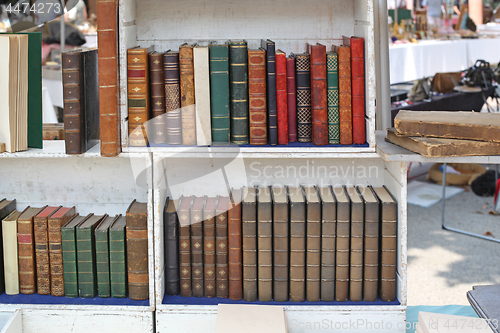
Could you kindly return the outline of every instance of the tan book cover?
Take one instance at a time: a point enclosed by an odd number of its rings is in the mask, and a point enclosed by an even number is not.
[[[312,302],[320,302],[320,277],[321,255],[321,204],[317,189],[313,186],[310,187],[304,187],[304,191],[306,200],[307,207],[306,230],[307,230],[306,237],[306,300]]]
[[[305,281],[306,277],[306,207],[304,195],[302,189],[299,187],[288,187],[289,197],[290,225],[290,275],[289,279],[290,287],[290,300],[294,302],[301,302],[305,301],[306,297]]]
[[[349,258],[350,250],[350,200],[345,191],[345,187],[334,187],[333,190],[337,200],[337,213],[336,256],[336,268],[335,301],[347,301],[349,298],[349,286],[350,276],[349,272],[350,266]]]
[[[253,305],[229,304],[219,304],[217,310],[217,316],[216,333],[253,333],[257,332],[262,333],[288,333],[285,313],[282,306]]]
[[[363,270],[363,259],[364,223],[364,205],[363,200],[356,187],[347,187],[346,189],[351,201],[351,226],[350,249],[350,276],[349,297],[350,301],[358,302],[362,300]]]
[[[23,213],[15,210],[2,220],[2,233],[3,245],[4,267],[5,289],[5,293],[8,295],[14,295],[19,294],[19,276],[18,255],[17,232],[17,218]]]
[[[290,263],[289,242],[290,226],[288,204],[288,197],[286,187],[272,187],[273,215],[273,297],[273,301],[284,302],[289,300],[289,279]]]
[[[258,187],[257,218],[258,224],[257,228],[258,232],[257,242],[258,250],[258,287],[259,301],[263,302],[272,300],[272,290],[273,276],[272,272],[273,268],[273,262],[272,258],[273,252],[272,239],[273,235],[272,220],[272,204],[270,187]]]
[[[337,215],[337,206],[335,196],[334,196],[330,187],[320,187],[318,189],[321,201],[321,285],[321,300],[331,302],[335,300],[335,273],[336,237]]]
[[[193,50],[194,78],[194,95],[195,99],[196,129],[196,142],[197,146],[206,146],[211,145],[212,141],[211,130],[210,85],[209,58],[209,50],[207,45],[196,45]]]
[[[246,301],[256,301],[258,297],[257,249],[257,211],[256,192],[255,188],[247,188],[243,190],[246,194],[243,199],[242,208],[242,242],[243,264],[243,299]]]

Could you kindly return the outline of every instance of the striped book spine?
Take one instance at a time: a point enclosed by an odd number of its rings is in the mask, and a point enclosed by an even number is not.
[[[327,76],[328,110],[328,134],[329,144],[339,144],[340,135],[339,126],[339,94],[338,79],[339,81],[338,72],[338,57],[337,53],[333,52],[327,52]]]
[[[179,64],[179,53],[174,51],[167,51],[164,55],[164,84],[165,88],[166,128],[167,143],[171,145],[178,145],[182,144],[182,132],[181,128],[182,124],[180,102],[180,87]]]
[[[128,102],[129,136],[129,146],[147,146],[148,142],[145,125],[149,117],[149,86],[148,63],[148,50],[143,48],[133,48],[128,50],[128,58],[127,62],[128,70]]]
[[[211,100],[212,140],[214,144],[228,144],[230,140],[230,133],[229,110],[230,101],[229,88],[229,50],[227,44],[212,44],[209,49],[210,65],[210,86]]]

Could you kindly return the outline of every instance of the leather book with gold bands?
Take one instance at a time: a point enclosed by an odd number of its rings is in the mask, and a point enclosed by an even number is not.
[[[231,143],[238,145],[244,145],[249,143],[249,127],[248,80],[248,54],[246,41],[241,40],[239,41],[229,41],[229,67],[230,89],[230,131]]]
[[[336,221],[337,217],[336,204],[336,200],[330,187],[320,187],[318,189],[321,200],[321,222],[322,226],[321,241],[321,301],[331,302],[335,300],[335,279],[336,231]]]
[[[165,119],[165,99],[164,74],[163,53],[154,52],[149,55],[149,66],[150,88],[150,100],[151,110],[152,126],[150,126],[149,130],[152,141],[157,144],[167,142],[167,137]]]
[[[179,47],[180,87],[181,98],[180,101],[182,109],[181,108],[182,126],[182,133],[183,145],[193,146],[196,145],[195,101],[194,82],[193,45],[184,44]]]
[[[341,302],[349,300],[350,262],[349,263],[350,248],[350,200],[345,191],[345,187],[334,187],[333,192],[337,200],[337,223],[336,246],[336,264],[335,277],[336,281],[335,286],[335,300]]]
[[[379,257],[379,235],[380,231],[379,227],[380,223],[379,216],[379,202],[371,187],[365,189],[362,193],[365,206],[365,221],[364,244],[364,251],[363,294],[363,301],[373,302],[378,300],[378,293]]]
[[[306,272],[306,204],[303,192],[300,187],[288,187],[289,195],[290,225],[290,275],[289,279],[290,287],[290,300],[294,302],[303,302],[306,298],[306,287],[305,289]]]
[[[273,235],[272,212],[272,205],[271,192],[269,187],[259,187],[257,197],[257,227],[258,265],[258,287],[259,301],[266,302],[273,300],[273,290],[272,286],[273,282],[273,258],[273,245],[272,239]]]
[[[165,99],[166,119],[165,119],[167,143],[171,145],[182,145],[182,122],[181,115],[180,92],[179,56],[179,52],[173,51],[168,51],[163,55],[164,69],[164,79]]]
[[[267,145],[267,117],[266,72],[266,54],[264,50],[260,49],[258,50],[248,50],[248,64],[249,86],[249,121],[250,131],[249,133],[251,145]]]
[[[339,119],[340,141],[340,145],[351,145],[353,141],[352,105],[351,66],[351,55],[349,46],[335,46],[334,51],[338,54],[339,74]]]
[[[228,298],[229,294],[228,271],[228,219],[229,197],[220,196],[218,200],[216,211],[215,227],[216,229],[216,287],[217,291],[216,293],[218,298]]]
[[[306,240],[306,300],[312,302],[320,302],[320,290],[321,285],[320,281],[321,261],[321,208],[321,203],[320,198],[315,187],[304,187],[304,190],[307,207],[306,226],[307,233]]]
[[[243,298],[242,291],[242,230],[241,221],[242,189],[232,189],[231,194],[230,206],[228,212],[228,248],[229,282],[229,298],[233,300],[239,300]]]
[[[193,197],[182,197],[179,201],[180,207],[178,211],[179,217],[179,258],[180,280],[180,295],[184,297],[188,297],[192,296],[191,267],[191,243],[190,224],[191,220],[190,213]]]
[[[273,300],[279,302],[285,302],[289,300],[289,283],[290,261],[289,245],[290,237],[290,230],[288,199],[287,191],[285,187],[272,187],[273,219]]]
[[[311,87],[311,106],[312,128],[312,142],[316,145],[328,145],[328,131],[327,108],[327,81],[326,58],[326,46],[319,43],[315,45],[310,45]]]
[[[139,300],[144,300],[149,298],[149,270],[148,239],[148,219],[147,204],[138,202],[134,200],[127,209],[126,216],[126,232],[128,279],[128,287],[130,299]]]
[[[256,301],[258,298],[258,284],[257,261],[257,217],[256,192],[255,188],[245,188],[243,193],[245,193],[242,205],[242,240],[243,262],[243,299],[246,301]]]
[[[351,201],[351,230],[350,253],[350,276],[349,297],[350,301],[358,302],[363,300],[363,261],[364,249],[363,245],[364,241],[364,206],[363,199],[359,193],[358,189],[355,187],[347,187],[347,191]]]
[[[310,67],[310,55],[307,53],[295,54],[296,82],[297,119],[297,138],[298,142],[311,142],[312,140],[311,106],[311,90]]]
[[[194,297],[204,297],[204,283],[203,278],[204,274],[203,259],[203,215],[204,197],[195,197],[191,210],[191,227],[190,231],[191,235],[191,247],[192,287]]]
[[[217,198],[213,197],[207,197],[203,213],[203,236],[204,252],[203,256],[204,274],[204,291],[205,297],[216,297],[216,251],[215,228],[215,214]]]

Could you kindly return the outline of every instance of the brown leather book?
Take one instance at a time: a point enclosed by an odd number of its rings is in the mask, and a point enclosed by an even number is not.
[[[167,51],[164,55],[164,71],[165,89],[166,127],[167,143],[173,145],[182,145],[182,129],[181,131],[182,123],[181,116],[180,93],[179,55],[179,52],[173,51]]]
[[[258,50],[248,50],[248,67],[249,89],[249,101],[250,131],[250,145],[267,145],[267,117],[266,84],[266,54],[265,50],[260,49]]]
[[[312,127],[312,142],[316,145],[328,145],[328,139],[327,98],[327,83],[326,78],[327,74],[326,67],[326,46],[319,44],[314,45],[310,45],[310,59],[311,81],[311,105]]]
[[[50,288],[52,296],[64,296],[64,278],[63,263],[62,246],[61,227],[75,215],[76,211],[75,206],[71,207],[64,207],[60,208],[48,218],[48,236],[49,246],[50,278],[51,286]]]
[[[120,129],[121,123],[119,115],[118,60],[118,36],[117,32],[118,22],[118,17],[117,10],[119,1],[115,0],[97,0],[97,27],[98,42],[99,94],[100,126],[101,156],[115,156],[119,154],[121,150],[121,146]]]
[[[165,91],[163,55],[162,53],[154,52],[149,55],[149,65],[150,87],[150,99],[152,122],[152,128],[150,128],[150,136],[153,142],[158,144],[167,142],[167,137],[165,119]]]
[[[180,278],[180,295],[184,297],[188,297],[192,296],[191,269],[191,245],[190,222],[191,222],[190,213],[193,197],[183,197],[180,199],[179,220],[179,256]]]
[[[129,146],[148,146],[148,141],[146,123],[150,119],[149,82],[149,76],[148,55],[152,49],[140,48],[129,48],[127,52],[128,86],[128,108]]]
[[[256,193],[255,188],[243,188],[244,197],[242,205],[242,240],[243,262],[243,299],[246,301],[256,301],[258,298],[258,283],[257,260],[257,216]]]
[[[307,232],[306,247],[306,301],[319,302],[320,298],[321,245],[321,200],[315,187],[304,187],[304,192],[307,206],[306,227]]]
[[[47,295],[51,293],[49,256],[48,241],[48,218],[57,211],[60,207],[50,206],[42,210],[39,214],[35,216],[34,221],[35,254],[36,262],[37,284],[39,294]]]
[[[184,44],[179,47],[180,84],[181,102],[182,111],[181,109],[182,123],[182,136],[184,145],[196,145],[195,108],[194,83],[193,45]]]
[[[217,291],[216,293],[218,298],[228,298],[229,294],[229,284],[228,279],[229,275],[228,268],[228,219],[229,197],[219,197],[216,210],[216,267],[216,286]]]
[[[241,211],[242,191],[241,189],[232,189],[230,204],[228,212],[228,254],[229,276],[229,298],[233,300],[238,300],[242,299],[242,240]]]
[[[306,291],[305,287],[306,273],[306,207],[304,195],[301,188],[291,187],[288,188],[289,196],[290,226],[290,300],[294,302],[303,302],[306,298]]]
[[[335,276],[336,280],[335,287],[335,301],[347,301],[349,298],[349,286],[350,276],[349,271],[350,265],[349,261],[350,249],[350,200],[346,193],[345,187],[334,187],[333,192],[337,200],[337,215],[336,260],[336,269]]]
[[[396,300],[396,274],[397,252],[397,234],[398,230],[397,213],[397,202],[385,186],[383,187],[374,187],[373,189],[380,202],[380,210],[381,230],[380,235],[381,239],[380,246],[380,250],[381,254],[380,259],[380,282],[379,284],[380,288],[379,295],[381,300],[388,302]]]
[[[149,283],[148,264],[149,260],[148,251],[148,222],[147,203],[141,203],[134,200],[127,209],[126,216],[126,236],[127,256],[128,278],[128,287],[130,299],[139,300],[149,299]]]
[[[205,197],[195,197],[191,209],[191,226],[190,230],[191,238],[191,256],[192,278],[192,288],[194,297],[204,297],[204,283],[203,278],[204,274],[203,259],[203,214],[202,216]]]
[[[216,245],[215,240],[215,219],[217,198],[213,197],[207,197],[203,212],[203,245],[204,251],[203,255],[204,273],[204,295],[209,298],[216,297],[216,266],[215,264],[216,260],[215,249]]]
[[[379,254],[379,226],[380,222],[379,217],[379,202],[371,187],[363,189],[362,194],[365,207],[365,222],[364,245],[364,250],[363,299],[364,301],[373,302],[378,300],[378,294]]]
[[[351,92],[352,88],[351,83],[351,55],[349,46],[335,46],[334,51],[338,53],[339,71],[339,113],[340,121],[339,119],[340,135],[340,144],[345,145],[351,145],[353,141],[352,114],[352,97]]]
[[[332,192],[331,187],[322,187],[318,189],[321,201],[321,223],[322,227],[321,246],[321,301],[331,302],[335,300],[335,279],[336,231],[336,220],[337,216],[336,205],[336,199]]]
[[[34,237],[34,219],[46,206],[42,208],[27,207],[23,213],[18,217],[17,222],[18,253],[19,273],[19,285],[21,294],[32,294],[36,292],[36,286]]]
[[[64,52],[60,55],[62,59],[63,77],[64,121],[65,139],[66,154],[79,154],[84,153],[83,148],[83,118],[81,85],[83,72],[81,74],[81,59],[82,53],[78,51],[72,51],[68,52]]]
[[[273,235],[271,191],[269,187],[261,187],[257,189],[258,193],[257,204],[257,224],[258,236],[257,240],[258,252],[258,287],[259,301],[266,302],[273,300],[273,290],[272,286],[273,282],[273,259],[272,261],[273,252],[272,239]]]
[[[272,190],[273,212],[273,300],[279,302],[284,302],[289,300],[289,276],[290,264],[289,241],[289,232],[290,224],[289,220],[288,199],[287,191],[285,187],[273,187]]]
[[[363,199],[356,187],[347,187],[347,192],[351,201],[351,230],[350,253],[350,284],[349,289],[350,301],[358,302],[363,300],[363,261],[364,249],[363,245],[364,241],[364,206]]]

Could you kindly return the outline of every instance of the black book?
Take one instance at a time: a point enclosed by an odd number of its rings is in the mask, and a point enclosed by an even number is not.
[[[16,200],[10,200],[2,199],[0,202],[0,294],[4,293],[5,289],[4,270],[4,262],[3,249],[2,236],[1,238],[2,232],[2,220],[6,217],[13,211],[16,209]]]
[[[172,200],[167,198],[164,211],[164,237],[165,241],[164,248],[165,272],[166,278],[166,295],[178,295],[180,292],[179,259],[179,245],[178,228],[179,222],[176,208],[178,204],[177,200]]]
[[[277,113],[277,105],[276,82],[276,74],[275,51],[275,43],[270,40],[261,40],[261,48],[266,51],[267,82],[267,91],[268,113],[268,133],[269,141],[270,145],[278,145]]]
[[[98,49],[91,49],[93,50],[83,51],[81,59],[82,63],[82,71],[83,75],[82,82],[82,90],[83,122],[84,136],[82,142],[83,145],[82,152],[85,152],[94,146],[99,143],[100,138],[99,111],[99,91],[98,68]]]

